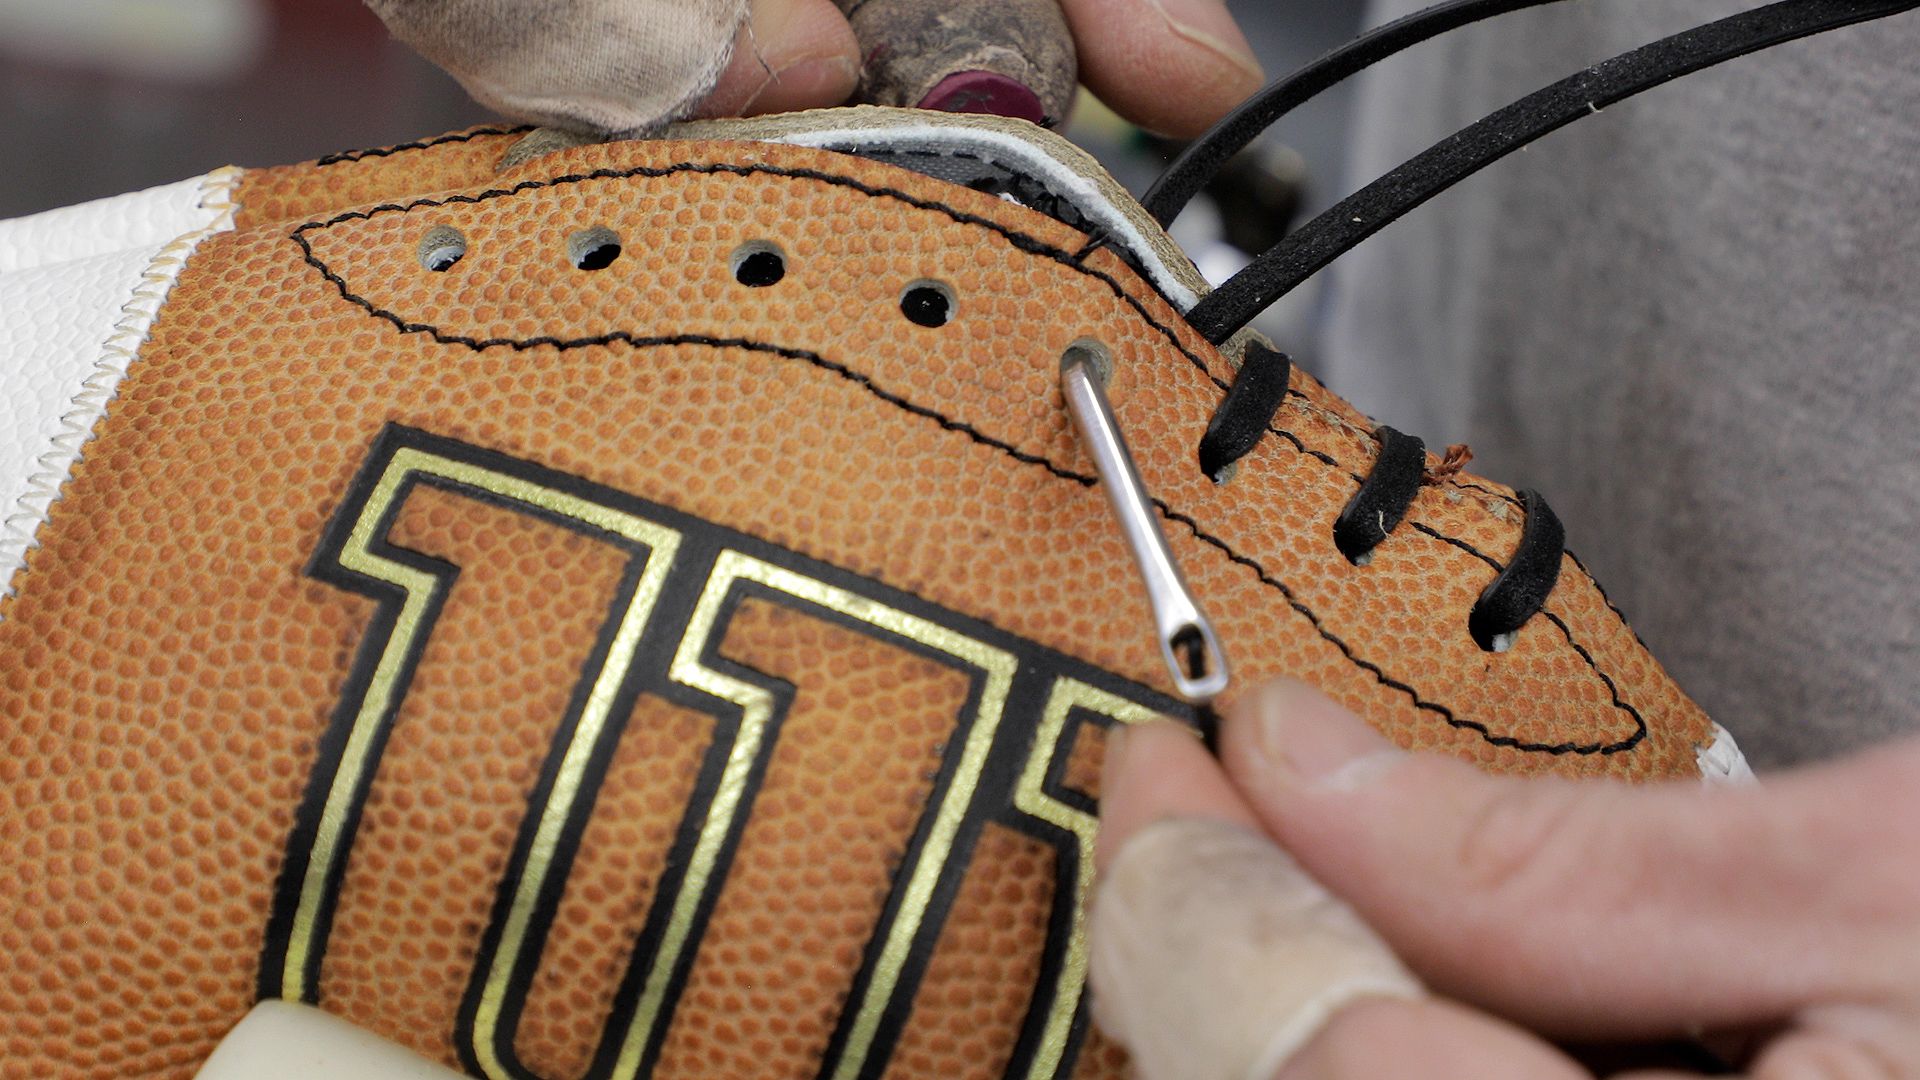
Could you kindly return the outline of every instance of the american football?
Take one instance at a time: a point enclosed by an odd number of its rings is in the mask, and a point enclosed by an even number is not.
[[[479,128],[282,167],[221,169],[166,187],[0,223],[9,430],[0,439],[0,957],[0,1071],[12,1077],[191,1077],[258,1002],[299,1002],[474,1077],[1121,1077],[1125,1058],[1088,1020],[1086,918],[1103,740],[1112,727],[1167,716],[1205,732],[1212,720],[1165,634],[1106,489],[1126,481],[1096,455],[1062,392],[1062,357],[1088,357],[1152,524],[1233,666],[1224,700],[1270,674],[1309,679],[1401,744],[1512,773],[1643,779],[1742,777],[1740,752],[1666,674],[1575,556],[1545,497],[1492,480],[1358,411],[1243,324],[1278,278],[1209,287],[1151,214],[1073,144],[1025,121],[872,107],[677,124],[661,136],[514,155],[525,129]],[[1294,271],[1339,253],[1299,245]]]

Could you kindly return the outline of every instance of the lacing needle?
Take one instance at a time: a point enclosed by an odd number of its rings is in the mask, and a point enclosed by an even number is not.
[[[1063,395],[1095,467],[1115,517],[1130,548],[1145,585],[1159,643],[1178,695],[1192,704],[1205,705],[1226,688],[1230,675],[1213,627],[1189,589],[1160,530],[1158,520],[1104,392],[1100,362],[1104,352],[1096,345],[1079,341],[1067,349],[1060,360]]]

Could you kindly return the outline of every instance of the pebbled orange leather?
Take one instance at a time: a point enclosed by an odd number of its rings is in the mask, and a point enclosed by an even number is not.
[[[1311,679],[1408,747],[1462,756],[1493,770],[1649,779],[1691,775],[1711,729],[1573,560],[1509,652],[1483,653],[1466,630],[1469,608],[1518,542],[1521,513],[1510,489],[1465,473],[1428,487],[1366,567],[1346,562],[1331,528],[1377,451],[1366,419],[1301,372],[1262,443],[1223,485],[1201,476],[1194,450],[1233,368],[1110,250],[1076,260],[1084,235],[1002,199],[834,152],[758,143],[625,143],[574,148],[494,176],[507,136],[482,134],[248,176],[239,230],[206,241],[185,272],[51,515],[0,626],[0,1058],[26,1076],[186,1076],[253,1001],[266,911],[316,748],[374,615],[374,601],[306,574],[324,529],[384,425],[405,424],[655,502],[890,586],[1153,688],[1167,683],[1133,567],[1063,410],[1058,356],[1075,339],[1098,338],[1117,360],[1109,392],[1184,571],[1215,619],[1243,689],[1275,673]],[[357,1023],[457,1065],[451,1033],[528,792],[622,571],[618,554],[566,530],[471,498],[424,490],[395,518],[393,541],[461,568],[378,767],[341,891],[320,1000]],[[720,650],[800,689],[744,842],[759,853],[722,889],[656,1075],[812,1075],[966,683],[948,668],[780,607],[744,605]],[[713,721],[704,714],[643,694],[625,724],[513,1046],[542,1078],[586,1071]],[[1055,882],[1046,849],[1014,830],[988,828],[894,1052],[890,1076],[999,1076],[1026,1007]],[[900,292],[922,278],[946,283],[958,300],[953,322],[929,329],[901,317]],[[783,250],[787,276],[767,289],[737,284],[729,257],[751,240]],[[603,271],[573,267],[567,237],[595,225],[618,233],[624,253]],[[419,238],[441,224],[465,234],[467,255],[443,274],[420,266]],[[1119,1056],[1093,1035],[1072,1076],[1118,1076]],[[1092,786],[1098,746],[1074,752],[1072,784]]]

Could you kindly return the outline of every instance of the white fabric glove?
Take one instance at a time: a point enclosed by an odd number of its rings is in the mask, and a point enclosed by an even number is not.
[[[730,57],[735,35],[748,16],[747,0],[424,0],[366,0],[396,37],[451,73],[477,101],[513,119],[593,134],[630,136],[650,133],[679,115],[714,87]]]
[[[1365,997],[1420,998],[1426,992],[1374,932],[1266,837],[1220,820],[1169,819],[1149,825],[1126,842],[1100,879],[1091,917],[1093,1013],[1103,1029],[1126,1045],[1143,1080],[1268,1080],[1343,1007]]]

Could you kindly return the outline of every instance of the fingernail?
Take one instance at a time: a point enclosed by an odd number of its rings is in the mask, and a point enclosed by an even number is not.
[[[1296,783],[1322,790],[1357,791],[1407,756],[1368,724],[1309,685],[1292,680],[1279,680],[1263,688],[1255,705],[1256,748],[1274,771],[1291,777]]]
[[[1263,82],[1265,78],[1264,70],[1231,14],[1219,0],[1145,0],[1158,11],[1171,31],[1181,39],[1204,48]]]
[[[1026,120],[1039,125],[1046,120],[1045,107],[1037,94],[1023,83],[997,72],[981,70],[956,72],[943,78],[918,104],[919,108],[939,111],[996,115]]]

